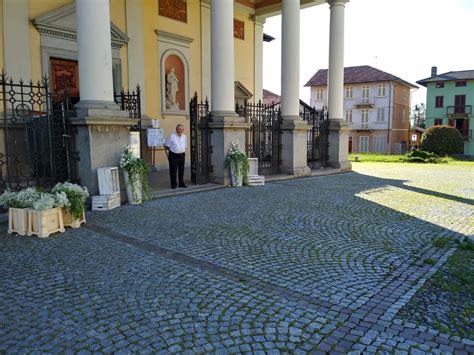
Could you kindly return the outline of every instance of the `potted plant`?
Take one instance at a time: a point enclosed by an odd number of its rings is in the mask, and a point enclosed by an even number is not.
[[[122,154],[119,163],[124,172],[125,181],[128,200],[130,204],[139,204],[150,199],[150,191],[147,178],[148,166],[145,161],[135,156],[130,146],[126,145]]]
[[[8,209],[9,216],[8,229],[8,234],[15,233],[22,235],[26,235],[28,230],[28,208],[31,208],[38,195],[38,191],[34,188],[31,187],[18,192],[7,190],[0,196],[0,205],[1,205]]]
[[[63,193],[66,195],[69,202],[69,207],[62,209],[63,221],[65,227],[77,228],[83,223],[85,223],[85,214],[84,212],[86,199],[89,195],[87,188],[79,185],[68,182],[58,183],[52,188],[52,193]]]
[[[57,232],[63,233],[65,230],[63,222],[62,213],[62,208],[69,208],[70,206],[69,200],[64,192],[51,193],[43,192],[38,192],[35,200],[32,205],[32,208],[28,209],[28,228],[27,235],[30,236],[34,234],[42,238],[47,237],[51,234]]]
[[[247,157],[245,153],[241,148],[238,141],[236,140],[231,143],[231,144],[225,160],[225,166],[230,168],[232,186],[242,186],[243,184],[247,184],[248,176],[248,162]]]

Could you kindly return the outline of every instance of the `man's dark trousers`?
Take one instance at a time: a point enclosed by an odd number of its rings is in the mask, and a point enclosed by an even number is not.
[[[178,184],[177,185],[176,176],[177,169],[178,171],[179,186],[185,186],[184,181],[184,171],[185,157],[185,153],[183,153],[177,154],[170,151],[169,152],[169,165],[171,185],[172,188],[176,188]]]

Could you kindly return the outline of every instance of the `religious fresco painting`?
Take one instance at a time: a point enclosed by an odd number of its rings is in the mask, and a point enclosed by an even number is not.
[[[234,19],[234,37],[240,39],[244,40],[245,38],[245,30],[244,22],[236,19]]]
[[[186,88],[185,77],[185,69],[184,64],[180,57],[174,54],[171,54],[165,58],[165,77],[166,83],[165,87],[166,93],[166,99],[165,106],[167,111],[182,111],[186,110],[186,97],[185,92]]]
[[[158,0],[159,6],[159,15],[183,22],[187,24],[187,5],[186,0]]]

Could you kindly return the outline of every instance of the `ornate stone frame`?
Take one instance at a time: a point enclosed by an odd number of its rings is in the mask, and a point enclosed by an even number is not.
[[[42,73],[49,78],[51,77],[50,59],[55,58],[71,60],[78,60],[77,45],[77,38],[75,26],[75,4],[70,4],[42,15],[36,18],[31,21],[40,34],[41,46],[41,57]],[[111,22],[111,37],[114,92],[119,93],[122,87],[120,49],[129,42],[129,38],[116,25]]]
[[[189,116],[189,111],[188,104],[190,100],[189,69],[190,45],[194,39],[162,31],[154,30],[158,38],[158,50],[160,81],[161,112],[163,119],[167,116]],[[166,109],[166,79],[165,66],[166,58],[170,55],[175,55],[179,57],[183,63],[184,67],[185,85],[184,89],[185,97],[185,110],[170,110]]]

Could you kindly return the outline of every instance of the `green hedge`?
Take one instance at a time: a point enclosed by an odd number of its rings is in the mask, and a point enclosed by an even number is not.
[[[434,153],[418,150],[418,149],[411,152],[400,158],[400,160],[404,162],[417,163],[443,163],[448,162]]]
[[[427,129],[426,129],[422,136],[421,141],[420,149],[424,151],[431,152],[441,156],[453,154],[463,154],[464,140],[460,132],[456,128],[448,126],[433,126]]]

